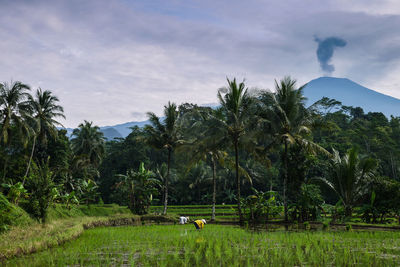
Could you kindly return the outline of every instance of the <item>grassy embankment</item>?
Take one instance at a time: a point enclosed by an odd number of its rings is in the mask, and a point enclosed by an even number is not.
[[[6,262],[10,266],[66,266],[118,266],[128,264],[134,266],[281,266],[398,266],[400,262],[400,232],[361,232],[353,231],[345,232],[317,231],[287,232],[282,231],[270,232],[251,232],[237,227],[216,225],[208,225],[201,231],[196,231],[192,225],[175,225],[163,226],[151,225],[153,226],[100,228],[92,229],[84,232],[81,237],[56,248]]]
[[[73,206],[68,209],[63,205],[58,204],[50,208],[49,211],[47,223],[43,225],[30,218],[25,211],[2,198],[0,202],[0,226],[2,230],[0,234],[0,261],[12,257],[39,251],[62,244],[81,235],[85,229],[100,226],[131,225],[138,225],[145,221],[166,221],[177,220],[177,218],[169,217],[153,216],[149,215],[145,216],[140,216],[132,215],[128,208],[115,205],[89,205]]]

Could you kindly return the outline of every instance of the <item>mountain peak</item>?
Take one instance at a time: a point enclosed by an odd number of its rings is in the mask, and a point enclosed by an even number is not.
[[[400,116],[400,99],[395,98],[372,90],[358,84],[346,78],[328,77],[320,77],[309,82],[304,89],[304,93],[307,98],[307,104],[310,105],[324,97],[335,99],[343,103],[343,105],[363,108],[365,112],[381,112],[388,117],[391,115],[396,116]]]

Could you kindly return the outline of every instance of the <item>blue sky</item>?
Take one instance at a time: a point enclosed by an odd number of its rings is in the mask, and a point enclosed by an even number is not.
[[[215,103],[217,89],[225,85],[226,77],[246,78],[248,87],[273,88],[273,81],[287,75],[294,77],[302,84],[327,73],[322,70],[316,54],[318,47],[316,39],[323,40],[329,37],[335,37],[345,41],[347,45],[334,48],[332,58],[326,65],[334,65],[334,71],[328,75],[345,77],[377,91],[400,98],[400,2],[393,0],[352,0],[295,0],[275,1],[253,0],[244,1],[230,0],[217,1],[163,0],[86,0],[47,1],[41,0],[23,1],[0,0],[2,15],[0,19],[0,81],[20,80],[35,87],[52,90],[60,99],[68,119],[62,123],[68,127],[75,127],[86,118],[101,126],[146,119],[145,113],[150,110],[160,115],[163,107],[169,100],[177,103],[190,102],[201,104]]]

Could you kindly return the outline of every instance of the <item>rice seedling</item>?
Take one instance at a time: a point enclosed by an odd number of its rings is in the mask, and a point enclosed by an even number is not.
[[[201,231],[196,231],[192,225],[146,225],[133,227],[107,227],[92,229],[85,231],[80,238],[67,243],[60,247],[5,262],[5,266],[61,266],[65,265],[92,266],[119,266],[123,265],[140,266],[191,266],[200,264],[206,266],[254,266],[258,265],[281,266],[302,266],[307,265],[314,266],[341,265],[380,266],[395,266],[400,264],[400,232],[336,231],[297,231],[293,232],[281,231],[268,232],[263,230],[255,232],[232,226],[208,225]]]

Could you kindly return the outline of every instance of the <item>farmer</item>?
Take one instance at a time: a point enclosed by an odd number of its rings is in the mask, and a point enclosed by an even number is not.
[[[202,220],[196,220],[192,223],[195,225],[196,229],[200,230],[203,229],[204,225],[206,224],[206,220],[204,219],[200,219]]]
[[[188,222],[189,218],[190,217],[185,217],[181,216],[179,219],[179,221],[180,219],[179,224],[186,224]]]

